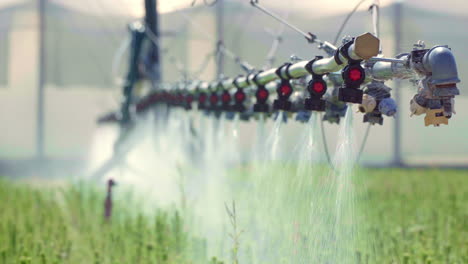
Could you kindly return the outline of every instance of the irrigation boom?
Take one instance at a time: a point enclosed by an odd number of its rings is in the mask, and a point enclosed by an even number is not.
[[[275,68],[255,74],[226,79],[220,82],[215,81],[210,83],[201,82],[198,88],[203,89],[209,88],[207,89],[219,88],[228,89],[237,87],[242,88],[249,86],[252,84],[263,85],[279,79],[297,79],[311,74],[311,70],[315,74],[320,75],[327,74],[331,72],[337,72],[346,66],[349,60],[366,60],[378,54],[379,40],[370,33],[366,33],[358,37],[351,43],[348,44],[346,49],[338,50],[337,51],[334,57],[324,58],[311,61],[303,61],[284,67]]]
[[[309,42],[319,44],[319,48],[324,50],[328,57],[317,56],[310,60],[304,60],[294,63],[287,62],[280,66],[263,71],[256,71],[220,43],[218,50],[231,57],[247,71],[246,75],[229,78],[221,76],[212,81],[188,80],[186,75],[180,83],[166,84],[154,80],[159,74],[150,74],[153,70],[152,65],[146,65],[144,56],[154,56],[155,48],[145,52],[142,43],[151,35],[153,28],[135,22],[131,27],[132,41],[129,71],[124,89],[124,99],[120,111],[107,114],[99,119],[99,123],[119,123],[121,130],[121,135],[114,146],[115,152],[114,157],[99,170],[97,174],[104,174],[123,158],[126,154],[122,147],[133,126],[133,117],[161,104],[170,107],[180,107],[190,110],[195,108],[208,114],[213,113],[216,118],[225,113],[228,118],[232,118],[237,114],[244,120],[248,120],[257,113],[268,115],[280,111],[297,114],[295,119],[303,122],[307,121],[312,111],[326,112],[322,120],[337,124],[345,113],[349,103],[358,104],[360,112],[364,114],[363,120],[371,125],[383,123],[383,116],[393,117],[397,111],[397,105],[391,97],[390,88],[383,82],[394,79],[409,79],[418,85],[418,90],[410,102],[411,115],[425,115],[425,126],[447,124],[454,112],[454,99],[459,93],[457,86],[459,81],[455,57],[448,46],[435,46],[427,50],[422,40],[415,44],[412,50],[392,58],[384,57],[381,53],[380,41],[378,37],[378,0],[371,7],[375,34],[366,33],[354,38],[345,37],[341,46],[337,47],[325,41],[318,40],[315,35],[306,33],[259,5],[257,1],[252,0],[251,4],[277,20],[304,35]],[[145,96],[134,95],[135,83],[148,78],[154,86]],[[159,43],[156,39],[150,39],[156,47]],[[330,83],[334,89],[326,91]],[[276,92],[276,99],[269,95]]]
[[[260,100],[258,92],[264,89],[269,93],[274,90],[289,84],[289,91],[294,92],[290,80],[303,78],[312,75],[313,77],[307,88],[313,98],[321,100],[327,87],[321,80],[340,86],[338,97],[341,101],[360,104],[365,104],[359,109],[365,109],[364,113],[374,112],[379,102],[387,98],[386,103],[393,109],[383,113],[391,117],[397,111],[390,101],[389,88],[383,85],[384,81],[396,78],[405,79],[418,79],[419,90],[411,102],[411,110],[414,115],[426,114],[425,125],[434,125],[447,124],[453,113],[453,98],[460,93],[456,85],[460,81],[458,77],[455,59],[450,49],[446,46],[436,46],[430,49],[416,48],[410,52],[393,58],[379,57],[379,39],[369,33],[365,33],[337,48],[334,56],[326,58],[317,57],[309,61],[302,61],[292,64],[287,63],[279,67],[232,78],[226,78],[210,82],[202,81],[195,81],[164,87],[151,93],[135,103],[137,113],[144,111],[155,103],[162,102],[182,106],[191,109],[193,101],[198,100],[200,109],[223,111],[232,111],[233,107],[225,107],[236,105],[236,93],[244,92],[243,101],[247,101],[249,95],[256,96]],[[262,110],[253,108],[253,112],[270,112],[277,110],[291,111],[294,107],[275,107],[271,110],[263,107]],[[374,88],[381,85],[377,93],[367,92],[363,95],[360,86],[372,84]],[[306,110],[325,111],[324,103],[320,105],[313,105]],[[291,94],[282,97],[280,91],[277,97],[283,101],[288,101]],[[248,107],[237,107],[238,111],[249,111]],[[318,85],[315,91],[313,85]],[[375,107],[369,107],[369,103]]]

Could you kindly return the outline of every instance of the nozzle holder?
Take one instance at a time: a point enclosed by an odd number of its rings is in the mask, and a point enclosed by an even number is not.
[[[305,99],[304,104],[304,109],[311,111],[325,111],[326,107],[326,102],[322,98],[325,93],[326,93],[327,89],[327,84],[323,79],[323,75],[319,74],[316,74],[313,70],[312,66],[314,62],[323,58],[322,56],[316,56],[314,59],[307,63],[305,67],[308,72],[312,75],[312,80],[308,83],[307,90],[311,97]]]
[[[222,94],[221,95],[221,110],[224,111],[232,111],[232,107],[233,108],[231,104],[232,100],[231,96],[227,90],[224,90]]]
[[[278,110],[291,111],[292,106],[292,102],[288,101],[289,100],[279,99],[275,99],[273,103],[273,108],[274,110]]]
[[[207,94],[203,92],[202,92],[198,94],[198,99],[197,97],[198,105],[198,109],[199,109],[203,110],[207,108],[206,106]]]
[[[269,112],[269,106],[266,102],[268,99],[269,93],[267,89],[263,86],[259,86],[256,93],[257,103],[254,104],[254,112],[265,112],[265,113]],[[266,96],[262,95],[265,94],[266,94]]]
[[[237,78],[234,78],[233,83],[233,84],[237,89],[235,93],[234,94],[234,105],[232,106],[232,110],[240,113],[246,111],[246,107],[245,107],[244,103],[247,97],[245,93],[242,88],[238,85],[237,80]]]
[[[275,71],[276,74],[281,80],[276,90],[278,98],[274,100],[273,105],[273,110],[278,110],[291,111],[292,106],[292,102],[288,101],[293,92],[293,88],[290,81],[293,77],[289,74],[289,67],[293,64],[289,63],[286,63],[281,66]]]
[[[366,113],[363,118],[363,122],[365,123],[376,124],[383,125],[383,121],[384,121],[382,114],[374,112],[370,112],[372,113]]]
[[[358,89],[352,88],[340,88],[339,91],[338,99],[341,101],[349,103],[361,104],[362,103],[363,91]]]
[[[184,107],[185,105],[185,97],[183,93],[179,92],[175,95],[174,102],[174,106],[179,107]]]
[[[343,83],[342,88],[339,89],[338,97],[340,101],[351,103],[362,104],[363,91],[359,89],[365,79],[365,69],[360,65],[361,61],[353,60],[349,57],[349,64],[343,69],[342,73]]]
[[[326,101],[319,98],[307,98],[306,97],[304,106],[306,110],[313,111],[318,111],[322,112],[325,111],[326,107]]]
[[[195,97],[191,94],[186,94],[184,102],[184,109],[187,110],[187,111],[192,109],[192,105],[194,98]]]
[[[256,74],[251,78],[253,83],[257,86],[257,90],[255,94],[257,100],[253,108],[254,112],[259,112],[268,113],[270,109],[269,104],[268,106],[267,101],[269,96],[269,92],[265,87],[265,86],[259,83],[258,84],[257,78],[260,72]],[[249,78],[246,78],[249,84],[250,84]]]
[[[220,109],[219,100],[218,96],[216,92],[211,92],[210,96],[209,97],[209,105],[207,109],[207,110],[212,111],[219,111]]]
[[[167,104],[170,106],[174,106],[175,102],[175,96],[176,98],[175,94],[171,93],[168,93],[167,100]]]

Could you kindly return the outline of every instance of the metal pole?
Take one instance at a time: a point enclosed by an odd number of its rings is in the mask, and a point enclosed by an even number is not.
[[[150,41],[151,49],[148,55],[149,56],[147,65],[150,69],[151,73],[150,80],[156,85],[161,82],[160,45],[160,36],[158,19],[157,0],[144,0],[145,12],[145,28],[146,32],[142,31],[140,26],[136,24],[131,24],[132,44],[129,71],[124,89],[124,95],[125,99],[122,106],[121,113],[122,115],[120,135],[114,145],[114,155],[108,160],[92,174],[91,178],[100,178],[113,169],[116,165],[124,160],[129,151],[135,146],[125,146],[129,142],[127,138],[131,136],[134,128],[132,125],[128,126],[127,124],[131,124],[131,121],[129,108],[133,101],[133,92],[134,86],[138,79],[137,75],[139,58],[142,47],[142,43],[145,39],[145,36],[152,36],[155,41]],[[149,32],[149,34],[144,34]]]
[[[219,50],[223,47],[224,43],[224,2],[223,0],[219,0],[216,4],[216,19],[217,41],[217,73],[217,77],[221,77],[224,73],[224,53]]]
[[[393,157],[393,165],[399,167],[403,165],[401,154],[401,94],[401,82],[399,79],[395,79],[394,96],[398,109],[395,116],[394,135],[393,142],[394,140]],[[401,53],[402,29],[402,16],[403,0],[398,0],[395,5],[394,16],[395,25],[394,23],[395,37],[395,54],[397,55]]]
[[[159,23],[159,16],[158,9],[157,0],[145,0],[145,23],[147,28],[152,32],[156,39],[160,40]],[[154,81],[157,83],[162,81],[161,71],[160,48],[155,42],[151,42],[152,48],[150,55],[150,61],[154,76]]]
[[[45,14],[46,2],[48,0],[38,0],[38,33],[39,43],[38,41],[39,49],[38,76],[37,108],[36,117],[37,121],[36,134],[36,155],[38,159],[44,159],[44,97],[45,75],[46,68],[45,61],[45,44],[46,22]]]

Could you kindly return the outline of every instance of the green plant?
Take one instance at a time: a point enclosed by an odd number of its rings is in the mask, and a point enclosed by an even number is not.
[[[239,230],[237,220],[237,218],[236,205],[234,200],[230,208],[225,202],[225,208],[229,218],[231,224],[232,230],[232,231],[229,235],[233,243],[232,250],[231,248],[232,259],[232,263],[235,264],[239,264],[239,257],[238,257],[240,246],[240,237],[243,232],[243,230]]]
[[[133,203],[129,197],[124,197],[116,200],[112,222],[103,221],[103,203],[105,194],[104,190],[83,183],[66,185],[51,188],[43,186],[38,187],[27,184],[12,182],[0,179],[0,263],[100,263],[104,264],[117,263],[141,263],[176,264],[191,263],[185,253],[189,237],[183,228],[184,224],[182,219],[177,211],[156,211],[143,214],[137,203]]]

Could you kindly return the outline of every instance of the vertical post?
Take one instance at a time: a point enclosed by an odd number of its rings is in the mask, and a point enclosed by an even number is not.
[[[145,0],[145,23],[148,31],[150,29],[160,44],[159,20],[159,16],[158,9],[157,0]],[[162,78],[161,73],[160,46],[152,42],[152,47],[150,53],[150,66],[152,67],[154,76],[154,80],[156,83],[160,82]]]
[[[395,80],[394,94],[395,100],[398,107],[398,110],[395,116],[394,135],[393,139],[394,143],[393,154],[393,165],[399,167],[403,166],[403,163],[401,153],[401,81],[398,79]],[[400,0],[396,2],[394,8],[395,8],[394,12],[395,48],[395,54],[401,54],[402,24],[402,16],[403,2],[404,1]]]
[[[224,1],[222,0],[218,0],[216,4],[216,20],[217,42],[217,78],[218,78],[224,75],[224,53],[220,50],[224,44]]]
[[[45,15],[46,7],[46,0],[38,0],[38,36],[39,44],[38,42],[39,50],[38,77],[37,104],[36,121],[37,119],[36,130],[36,153],[37,159],[43,159],[44,157],[44,116],[44,93],[46,64],[45,61],[45,49],[46,19]]]

